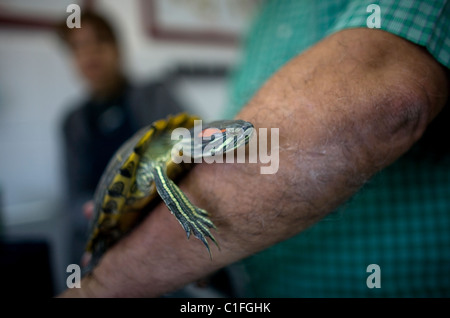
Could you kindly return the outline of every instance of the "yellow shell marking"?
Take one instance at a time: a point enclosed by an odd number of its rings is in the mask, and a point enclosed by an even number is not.
[[[131,227],[143,209],[157,194],[156,188],[154,184],[150,187],[150,193],[147,195],[137,189],[136,182],[136,174],[142,154],[155,137],[156,133],[164,131],[169,132],[178,127],[183,127],[190,128],[194,126],[194,121],[199,119],[199,117],[182,114],[166,119],[155,121],[134,146],[134,150],[118,169],[114,177],[110,183],[101,203],[101,211],[96,211],[99,213],[96,225],[91,234],[91,239],[85,249],[92,252],[94,240],[102,232],[107,232],[111,229],[117,228],[124,233]],[[170,161],[166,163],[167,170],[169,175],[174,177],[182,168]],[[123,158],[121,153],[116,155],[117,162],[122,162]],[[125,171],[125,173],[120,172]]]

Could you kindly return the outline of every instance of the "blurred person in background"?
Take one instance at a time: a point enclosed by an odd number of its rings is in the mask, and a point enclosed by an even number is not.
[[[140,128],[168,115],[182,111],[181,105],[177,102],[164,81],[154,81],[140,86],[132,85],[125,75],[122,66],[121,53],[118,40],[111,24],[102,16],[92,11],[84,10],[81,16],[81,28],[69,29],[65,23],[60,26],[59,31],[61,37],[68,46],[76,68],[87,86],[88,94],[87,98],[72,109],[64,118],[63,127],[65,150],[64,158],[67,175],[68,193],[70,205],[75,222],[75,236],[73,261],[78,263],[86,240],[86,223],[81,214],[81,207],[84,202],[92,199],[95,188],[109,160],[120,145]]]

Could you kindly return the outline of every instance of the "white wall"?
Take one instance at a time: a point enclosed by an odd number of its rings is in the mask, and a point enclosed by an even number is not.
[[[0,156],[0,183],[3,190],[3,203],[7,206],[23,202],[58,198],[61,193],[61,188],[59,180],[60,166],[58,154],[58,142],[60,118],[68,102],[80,92],[80,85],[67,66],[59,44],[51,33],[39,31],[28,31],[8,29],[0,31],[0,147],[2,150]]]
[[[129,1],[117,0],[97,0],[97,8],[106,15],[117,22],[117,30],[126,49],[125,51],[127,67],[135,78],[147,78],[148,76],[171,68],[174,62],[214,64],[219,63],[234,64],[236,60],[238,49],[236,46],[226,45],[212,45],[195,43],[154,40],[147,35],[142,24],[143,15],[142,13],[141,0],[133,0]]]

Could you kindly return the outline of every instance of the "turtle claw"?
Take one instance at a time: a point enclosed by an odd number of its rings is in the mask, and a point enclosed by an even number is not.
[[[209,238],[218,248],[219,246],[216,240],[209,230],[211,228],[216,228],[215,226],[209,218],[207,212],[204,210],[196,207],[192,207],[195,208],[187,213],[184,210],[182,214],[177,211],[173,213],[180,223],[185,231],[188,239],[189,239],[191,233],[204,244],[208,251],[211,258],[211,253],[209,244],[207,238]]]
[[[213,223],[209,218],[206,210],[194,206],[174,182],[168,178],[163,168],[164,167],[157,166],[154,173],[153,173],[157,191],[171,212],[177,219],[186,233],[188,240],[191,233],[204,243],[211,257],[211,252],[207,238],[209,238],[218,246],[217,242],[209,230],[211,228],[216,228]]]
[[[206,214],[197,225],[201,230],[199,232],[196,228],[192,228],[193,230],[194,236],[203,242],[203,243],[206,247],[211,257],[211,253],[210,249],[209,244],[206,238],[209,238],[218,248],[219,246],[214,236],[211,233],[209,229],[210,228],[216,229],[215,225],[207,218],[207,214]],[[204,210],[196,208],[197,211],[200,210],[207,212]]]

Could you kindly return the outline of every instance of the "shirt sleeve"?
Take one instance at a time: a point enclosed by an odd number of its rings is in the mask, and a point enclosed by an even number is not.
[[[368,27],[368,19],[373,13],[369,6],[374,4],[378,6],[380,10],[380,29],[399,36],[426,48],[436,60],[448,68],[450,68],[450,38],[449,34],[450,26],[450,1],[446,0],[431,0],[425,1],[403,0],[398,1],[394,0],[382,0],[378,1],[368,0],[354,0],[349,2],[345,10],[337,18],[334,24],[329,30],[329,34],[348,28],[361,27]]]

